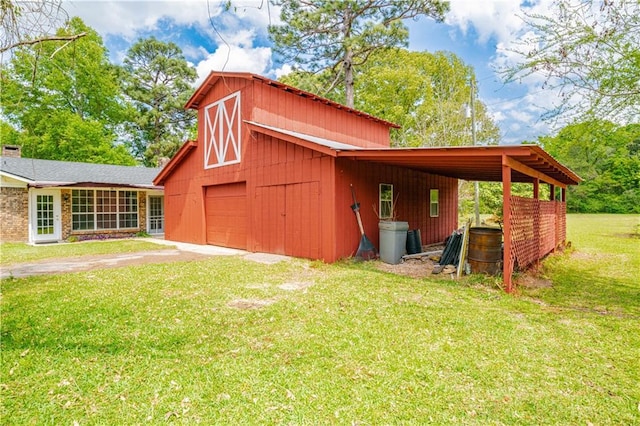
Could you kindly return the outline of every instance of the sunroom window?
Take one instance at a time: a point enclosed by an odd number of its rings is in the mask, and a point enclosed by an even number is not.
[[[134,191],[100,190],[74,189],[72,192],[72,228],[74,231],[89,230],[106,230],[138,228],[138,193]]]

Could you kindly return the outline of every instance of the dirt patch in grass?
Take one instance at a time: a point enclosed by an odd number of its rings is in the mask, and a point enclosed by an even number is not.
[[[378,261],[376,266],[380,270],[400,275],[408,276],[414,278],[423,278],[431,276],[435,265],[434,261],[428,258],[423,258],[421,259],[408,259],[398,264],[394,265]]]
[[[616,254],[593,253],[574,251],[576,252],[572,252],[570,256],[572,260],[575,260],[588,263],[600,263],[605,264],[613,262],[617,262],[620,264],[624,264],[630,260],[629,256],[623,253]]]
[[[620,233],[618,234],[614,234],[615,237],[624,238],[629,238],[640,239],[640,233]]]
[[[571,258],[579,260],[582,260],[593,261],[605,258],[605,255],[601,254],[593,253],[589,253],[577,251],[575,251],[571,253]]]
[[[68,273],[120,267],[132,266],[151,263],[184,262],[204,259],[210,256],[173,249],[165,249],[163,250],[116,254],[112,255],[105,254],[49,259],[28,263],[13,264],[2,268],[2,278],[13,277],[17,278],[35,275]]]
[[[289,291],[302,290],[307,288],[313,285],[314,283],[310,281],[295,281],[293,282],[287,282],[282,284],[278,286],[280,289]]]
[[[441,253],[445,247],[443,244],[434,244],[427,246],[423,246],[423,253],[411,256],[420,256],[403,259],[399,264],[388,264],[381,261],[376,261],[376,267],[380,270],[400,275],[408,276],[414,278],[424,278],[432,275],[444,278],[449,276],[451,268],[447,268],[438,274],[434,274],[434,269],[438,264]]]
[[[256,309],[271,305],[271,304],[275,303],[275,299],[236,299],[231,301],[226,305],[230,307],[243,310]]]
[[[545,278],[537,276],[532,273],[528,273],[518,277],[514,280],[516,286],[520,287],[533,289],[538,288],[549,288],[553,286],[553,283],[549,280]]]

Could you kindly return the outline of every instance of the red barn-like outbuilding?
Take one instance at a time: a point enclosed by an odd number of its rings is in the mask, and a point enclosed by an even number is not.
[[[441,242],[458,226],[458,179],[500,181],[505,184],[506,213],[511,213],[510,182],[532,182],[536,201],[539,180],[562,189],[559,212],[553,222],[552,249],[564,240],[564,188],[580,179],[537,146],[390,149],[389,131],[396,125],[284,84],[250,73],[212,72],[185,106],[198,110],[198,140],[186,142],[155,179],[154,184],[165,186],[165,239],[215,245],[315,259],[331,262],[354,255],[361,237],[352,210],[351,184],[357,190],[365,233],[378,246],[378,216],[382,197],[394,201],[398,219],[409,223],[410,229],[421,229],[422,244]],[[510,275],[517,258],[505,254],[505,269]],[[507,241],[510,225],[505,214],[505,252],[510,253]]]
[[[338,157],[337,153],[343,150],[390,148],[389,130],[396,125],[297,89],[256,75],[244,73],[212,73],[187,103],[187,107],[198,109],[198,141],[187,142],[154,181],[165,186],[165,239],[215,245],[322,260],[330,262],[353,254],[361,237],[351,208],[350,184],[356,189],[366,234],[377,244],[378,222],[374,208],[378,209],[379,183],[391,184],[398,200],[397,211],[414,228],[420,228],[425,243],[441,241],[457,227],[457,180],[405,168]],[[430,217],[425,195],[431,189],[439,189],[440,217]]]

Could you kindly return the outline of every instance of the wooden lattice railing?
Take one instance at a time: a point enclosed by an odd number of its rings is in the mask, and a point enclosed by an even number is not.
[[[566,203],[558,201],[545,201],[536,199],[510,196],[510,209],[511,249],[510,256],[515,269],[524,270],[566,242]]]

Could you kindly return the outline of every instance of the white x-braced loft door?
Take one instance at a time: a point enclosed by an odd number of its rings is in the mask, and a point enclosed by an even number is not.
[[[224,98],[205,107],[204,114],[205,127],[204,131],[205,149],[204,168],[207,169],[225,165],[239,163],[241,159],[241,121],[240,92],[237,92]]]

